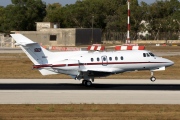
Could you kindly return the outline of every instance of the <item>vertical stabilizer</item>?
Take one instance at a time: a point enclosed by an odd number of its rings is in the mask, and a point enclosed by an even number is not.
[[[40,46],[38,43],[34,42],[26,37],[20,34],[11,34],[12,38],[16,41],[16,45],[19,45],[21,48],[26,54],[35,65],[46,64],[48,64],[48,57],[53,54],[49,51]]]

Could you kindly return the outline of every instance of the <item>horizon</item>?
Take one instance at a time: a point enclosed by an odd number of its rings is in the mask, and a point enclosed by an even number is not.
[[[65,6],[67,4],[76,4],[74,3],[78,0],[41,0],[43,1],[47,4],[46,5],[48,4],[59,3],[63,6]],[[12,4],[11,0],[0,0],[0,6],[4,6],[5,7],[8,5]],[[147,3],[147,4],[151,4],[155,2],[157,0],[138,0],[139,3],[143,1]]]

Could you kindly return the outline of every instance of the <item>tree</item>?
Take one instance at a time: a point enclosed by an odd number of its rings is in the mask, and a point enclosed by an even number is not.
[[[93,27],[100,28],[104,31],[125,32],[127,31],[127,0],[77,0],[75,4],[63,6],[59,3],[49,4],[46,9],[45,3],[40,0],[12,0],[12,4],[4,8],[0,6],[0,16],[1,14],[0,23],[1,21],[0,30],[2,31],[7,30],[5,31],[18,30],[35,30],[35,22],[47,21],[50,22],[56,22],[60,23],[61,27],[65,28],[70,27],[87,28],[91,28],[93,23]],[[180,2],[177,0],[158,0],[152,4],[148,4],[144,2],[138,4],[138,0],[131,0],[131,17],[130,15],[131,32],[147,31],[152,32],[158,32],[179,31],[180,27]],[[141,24],[142,19],[148,23],[148,27]]]
[[[104,20],[106,16],[105,17],[104,11],[105,9],[103,5],[103,1],[101,0],[85,0],[81,1],[77,1],[75,4],[71,5],[68,5],[63,8],[64,16],[64,21],[66,21],[66,23],[65,23],[67,27],[75,27],[86,28],[84,27],[91,28],[92,26],[92,19],[94,19],[94,27],[98,27],[104,29],[105,27],[105,25]]]
[[[143,11],[142,10],[140,6],[139,5],[137,0],[135,0],[131,2],[131,19],[130,17],[131,21],[131,30],[135,32],[136,34],[139,30],[140,24],[143,19],[142,18]]]
[[[40,0],[12,0],[12,4],[7,6],[5,9],[5,15],[6,19],[4,25],[4,27],[5,31],[18,30],[20,31],[25,30],[35,30],[36,26],[35,27],[35,22],[38,22],[43,21],[44,16],[46,15],[46,10],[45,12],[46,5]]]
[[[46,9],[47,14],[45,18],[44,17],[44,21],[53,22],[61,22],[62,20],[63,15],[62,12],[62,5],[58,3],[53,3],[55,4],[49,4]]]
[[[167,1],[167,0],[165,1],[157,1],[154,3],[149,7],[150,13],[148,19],[153,31],[156,32],[168,32],[168,31],[173,29],[174,27],[173,23],[172,22],[174,21],[172,20],[180,17],[174,17],[176,18],[172,17],[177,15],[178,13],[179,15],[180,6],[179,8],[180,2],[177,0],[173,0]]]
[[[0,32],[3,32],[4,30],[4,26],[3,26],[5,19],[5,8],[1,6],[0,7],[0,17],[1,15],[0,20]]]

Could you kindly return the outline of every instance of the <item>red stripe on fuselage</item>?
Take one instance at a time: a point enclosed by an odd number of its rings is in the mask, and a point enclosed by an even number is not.
[[[79,64],[69,64],[66,66],[79,66]]]
[[[34,65],[33,68],[36,69],[47,67],[65,67],[67,65],[65,64],[60,64],[54,65],[50,64],[46,64],[44,65]]]
[[[146,64],[161,63],[168,63],[166,62],[108,62],[104,61],[106,62],[91,63],[87,63],[75,64],[66,64],[68,65],[64,64],[58,64],[54,65],[50,64],[42,65],[34,65],[33,68],[35,69],[47,67],[63,67],[67,66],[71,67],[72,66],[87,65],[98,65],[107,64],[111,65],[116,64],[114,65],[121,64]]]

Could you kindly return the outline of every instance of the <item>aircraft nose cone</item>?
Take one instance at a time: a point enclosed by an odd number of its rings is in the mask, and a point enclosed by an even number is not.
[[[174,65],[174,62],[170,60],[167,60],[167,66],[171,66]]]
[[[169,63],[172,65],[174,65],[174,62],[172,61]]]

